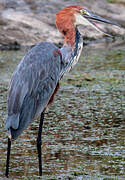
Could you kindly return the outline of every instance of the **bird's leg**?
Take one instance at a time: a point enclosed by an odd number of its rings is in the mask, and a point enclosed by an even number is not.
[[[8,142],[7,155],[6,166],[6,170],[5,175],[8,179],[9,173],[9,164],[10,156],[11,144],[11,140],[12,139],[8,138]]]
[[[42,159],[41,146],[42,142],[41,139],[42,129],[44,117],[44,112],[41,113],[41,114],[39,127],[37,141],[37,149],[38,153],[39,167],[39,176],[42,176],[42,160],[41,157]]]

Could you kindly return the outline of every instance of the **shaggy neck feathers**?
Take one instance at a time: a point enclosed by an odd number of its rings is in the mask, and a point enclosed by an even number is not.
[[[68,71],[77,63],[81,53],[83,45],[83,39],[81,35],[77,29],[76,27],[75,30],[75,42],[72,48],[71,46],[71,42],[70,45],[68,43],[64,44],[62,48],[59,50],[61,50],[63,65],[62,70],[60,74],[60,78],[62,78],[65,73],[66,72]]]
[[[76,35],[75,22],[76,20],[74,14],[78,13],[78,7],[79,9],[82,7],[78,6],[72,6],[68,7],[60,11],[56,14],[56,25],[58,29],[63,35],[65,37],[64,44],[67,44],[72,47],[75,45],[75,39]]]
[[[63,64],[62,69],[60,75],[60,79],[65,73],[65,72],[70,70],[77,62],[81,53],[83,45],[83,40],[77,28],[76,23],[75,14],[78,13],[78,12],[81,7],[79,6],[74,6],[63,9],[56,14],[56,25],[59,31],[63,34],[64,38],[65,38],[63,47],[60,49],[62,54],[62,58]]]

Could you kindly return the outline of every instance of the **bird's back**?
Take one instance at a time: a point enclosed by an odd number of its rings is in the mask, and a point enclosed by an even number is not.
[[[17,67],[13,75],[11,80],[8,98],[7,116],[6,123],[6,127],[9,131],[13,139],[17,138],[33,119],[40,115],[40,114],[46,107],[56,87],[59,80],[59,74],[61,70],[61,54],[59,49],[54,45],[50,43],[44,42],[38,44],[34,47],[26,54]]]

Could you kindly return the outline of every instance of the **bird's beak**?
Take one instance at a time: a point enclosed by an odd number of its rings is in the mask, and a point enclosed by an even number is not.
[[[120,27],[120,25],[112,21],[105,19],[102,17],[98,16],[94,14],[90,11],[88,10],[84,10],[83,13],[84,11],[83,16],[88,22],[89,20],[89,24],[95,28],[97,30],[104,33],[105,34],[109,36],[111,36],[111,35],[107,33],[98,26],[95,22],[101,22],[113,25]]]

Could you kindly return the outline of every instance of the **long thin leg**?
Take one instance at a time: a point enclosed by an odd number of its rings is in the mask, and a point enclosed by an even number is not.
[[[6,166],[6,170],[5,175],[8,179],[9,173],[9,164],[10,156],[11,146],[11,142],[10,138],[8,138],[8,142],[7,155]]]
[[[42,142],[41,139],[42,129],[44,117],[44,112],[41,113],[41,114],[39,127],[37,141],[37,149],[38,153],[39,167],[39,176],[42,176],[42,158],[41,160],[42,156],[41,146]]]

